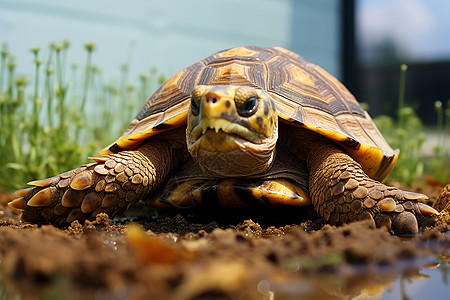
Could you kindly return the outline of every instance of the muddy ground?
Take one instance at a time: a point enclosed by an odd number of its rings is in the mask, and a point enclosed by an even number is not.
[[[18,294],[25,299],[136,299],[347,299],[369,299],[372,293],[378,293],[401,273],[417,275],[420,267],[427,263],[427,258],[438,255],[447,260],[450,254],[450,185],[438,200],[443,186],[414,189],[431,195],[428,204],[433,204],[441,213],[436,227],[424,229],[419,235],[408,237],[393,236],[383,229],[377,229],[367,222],[360,222],[337,227],[325,225],[311,212],[288,210],[261,212],[192,213],[187,212],[153,218],[129,217],[132,222],[109,220],[106,215],[98,215],[96,220],[81,224],[76,221],[67,228],[59,228],[49,225],[39,226],[20,222],[20,213],[9,208],[6,204],[13,196],[2,193],[0,200],[0,299],[15,299]]]

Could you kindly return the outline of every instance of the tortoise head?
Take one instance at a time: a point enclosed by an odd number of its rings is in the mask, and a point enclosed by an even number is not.
[[[241,177],[264,173],[269,169],[273,161],[275,147],[278,136],[278,117],[274,103],[270,96],[262,90],[246,86],[239,86],[225,85],[223,86],[197,86],[192,93],[191,102],[188,116],[186,134],[188,150],[197,161],[204,171],[211,175],[219,177]]]

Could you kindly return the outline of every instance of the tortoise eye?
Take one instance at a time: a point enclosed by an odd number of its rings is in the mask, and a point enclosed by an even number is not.
[[[191,96],[191,111],[194,115],[198,115],[199,113],[199,107],[194,97],[195,96]]]
[[[256,113],[258,107],[259,101],[260,100],[256,97],[250,97],[244,102],[238,110],[239,115],[243,117],[248,117]]]

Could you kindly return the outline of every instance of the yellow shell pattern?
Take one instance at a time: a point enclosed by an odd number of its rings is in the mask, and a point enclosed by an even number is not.
[[[241,47],[219,52],[203,59],[177,73],[160,87],[144,104],[139,113],[122,136],[112,145],[101,152],[102,155],[123,150],[134,149],[138,147],[148,138],[154,135],[186,124],[190,95],[196,85],[241,85],[252,86],[263,90],[273,97],[281,120],[291,124],[312,130],[338,143],[357,161],[361,164],[365,172],[372,178],[381,180],[387,176],[395,164],[399,152],[390,147],[376,127],[367,112],[362,109],[353,95],[334,77],[318,66],[307,61],[299,55],[282,48]]]

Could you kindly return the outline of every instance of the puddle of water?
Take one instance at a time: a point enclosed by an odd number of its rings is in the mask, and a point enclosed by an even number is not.
[[[426,268],[422,269],[416,276],[401,276],[395,280],[390,288],[387,288],[380,299],[387,300],[402,299],[415,300],[430,299],[437,300],[441,299],[444,300],[450,299],[450,266],[445,260],[439,260],[439,266],[430,269]]]
[[[424,299],[443,300],[450,300],[450,265],[442,258],[433,258],[419,267],[409,268],[402,273],[386,270],[365,275],[364,274],[347,276],[343,275],[305,276],[299,273],[291,278],[281,278],[269,280],[262,280],[256,284],[256,288],[260,295],[262,300],[304,300],[308,299],[323,300],[372,300],[376,299],[387,300],[420,300]],[[75,291],[69,284],[62,294],[69,295],[87,294],[88,298],[109,299],[111,294],[107,293],[108,297],[99,297],[98,291]],[[6,290],[2,285],[0,277],[0,300],[7,300],[11,299],[18,300],[27,298]],[[418,262],[409,264],[413,266]]]
[[[420,267],[414,267],[415,263],[411,263],[412,267],[402,266],[403,272],[388,270],[373,273],[370,275],[333,276],[307,277],[300,280],[298,278],[293,280],[283,280],[279,282],[271,282],[261,281],[258,285],[258,290],[264,295],[267,300],[295,300],[309,299],[322,300],[337,299],[366,300],[371,299],[394,300],[418,300],[427,299],[446,300],[450,299],[450,266],[445,260],[438,258],[433,258],[431,262],[422,263]]]

